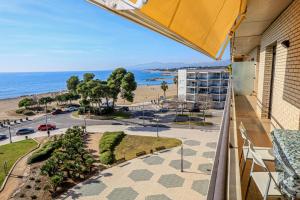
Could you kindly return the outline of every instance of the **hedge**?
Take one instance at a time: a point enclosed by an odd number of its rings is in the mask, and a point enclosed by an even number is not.
[[[105,165],[111,164],[115,161],[115,157],[112,151],[106,151],[100,154],[100,162],[103,164],[107,164]]]
[[[23,108],[19,108],[21,109],[17,109],[16,112],[18,114],[24,114],[22,113],[26,110]]]
[[[123,132],[105,132],[102,137],[99,144],[100,153],[102,153],[106,151],[113,151],[115,147],[116,146],[118,145],[125,135],[125,133]]]
[[[43,161],[49,158],[55,149],[55,148],[52,142],[48,142],[50,143],[44,145],[42,148],[35,152],[28,158],[27,163],[30,164],[38,162]]]
[[[25,110],[24,109],[23,114],[27,116],[32,116],[36,114],[32,111],[30,110],[29,110]]]
[[[115,160],[115,156],[113,152],[115,148],[121,141],[124,138],[125,134],[124,132],[105,132],[100,140],[99,144],[100,154],[100,162],[103,164],[112,164]]]

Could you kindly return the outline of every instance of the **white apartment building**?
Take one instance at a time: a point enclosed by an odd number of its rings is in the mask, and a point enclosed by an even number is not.
[[[226,68],[210,69],[206,69],[208,68],[202,69],[197,68],[193,69],[184,69],[178,70],[178,99],[185,102],[189,103],[195,106],[200,105],[205,103],[209,103],[209,107],[215,109],[223,109],[225,103],[227,91],[229,77],[229,73]]]

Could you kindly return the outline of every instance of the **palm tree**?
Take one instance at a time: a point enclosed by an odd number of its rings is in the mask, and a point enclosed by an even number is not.
[[[178,75],[176,75],[175,77],[174,75],[173,82],[175,84],[177,93],[176,94],[178,98]]]
[[[163,90],[164,94],[164,98],[166,98],[166,91],[168,88],[167,82],[163,81],[161,84],[161,89]]]

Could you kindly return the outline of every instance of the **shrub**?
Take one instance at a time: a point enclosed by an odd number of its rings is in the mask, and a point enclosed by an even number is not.
[[[102,153],[106,151],[113,151],[115,147],[116,146],[118,145],[125,135],[125,133],[123,132],[108,132],[104,133],[100,141],[99,145],[100,153]]]
[[[45,144],[42,148],[35,152],[28,158],[27,163],[30,164],[42,161],[48,159],[51,155],[52,153],[55,149],[54,144],[53,146],[52,142],[48,142],[50,143]]]
[[[114,162],[115,158],[113,153],[111,152],[113,151],[106,151],[100,154],[100,159],[101,163],[108,165],[106,164],[112,164]]]
[[[102,109],[101,114],[105,115],[110,114],[114,112],[114,108],[112,107],[104,107],[106,108]]]
[[[85,114],[85,109],[82,107],[81,106],[78,110],[78,114],[81,115]]]
[[[32,111],[30,110],[29,110],[25,110],[24,109],[23,114],[27,116],[32,116],[36,114]]]
[[[21,109],[17,109],[16,112],[18,114],[24,114],[22,113],[26,110],[23,108],[19,108]]]

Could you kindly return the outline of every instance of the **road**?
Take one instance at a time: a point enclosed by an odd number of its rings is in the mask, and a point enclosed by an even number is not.
[[[86,119],[86,126],[99,125],[123,125],[150,126],[154,126],[158,125],[160,127],[171,128],[190,128],[189,125],[178,125],[173,123],[175,115],[175,111],[170,111],[161,113],[153,110],[153,108],[145,106],[144,109],[144,113],[141,111],[142,107],[135,107],[137,108],[130,111],[133,113],[134,118],[127,119],[121,120],[96,120]],[[83,119],[77,119],[71,116],[71,113],[66,113],[64,114],[54,115],[48,114],[48,123],[56,125],[57,129],[62,129],[69,128],[75,126],[83,126],[85,122]],[[45,116],[42,116],[33,120],[25,121],[21,123],[17,124],[11,126],[11,135],[14,136],[16,135],[16,131],[22,128],[33,128],[36,132],[39,125],[45,123]],[[214,111],[214,118],[209,120],[213,120],[214,126],[208,127],[190,127],[194,129],[213,130],[218,130],[221,121],[222,111]],[[0,134],[6,134],[9,138],[9,133],[8,128],[0,128]],[[143,115],[151,118],[143,120]],[[158,118],[158,123],[154,120]]]
[[[68,128],[72,127],[73,126],[80,126],[84,125],[84,120],[82,119],[78,119],[72,118],[70,113],[65,113],[67,114],[53,115],[48,115],[48,123],[51,124],[55,124],[57,128],[57,129]],[[14,125],[11,126],[11,132],[12,136],[16,136],[16,131],[22,128],[33,128],[36,132],[38,127],[38,126],[45,123],[45,116],[43,116],[36,119],[27,121]],[[112,124],[117,122],[113,120],[112,120],[86,120],[87,125],[110,125]],[[4,134],[9,135],[8,128],[1,128],[0,130],[0,134]]]

